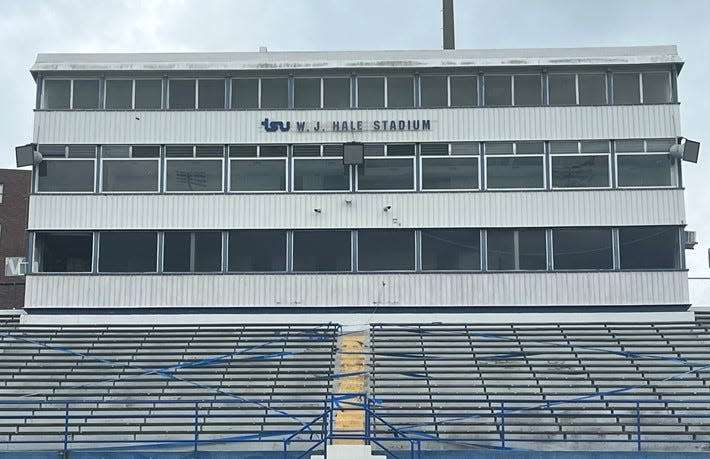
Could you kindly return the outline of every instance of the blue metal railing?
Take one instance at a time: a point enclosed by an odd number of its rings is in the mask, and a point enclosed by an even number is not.
[[[624,398],[553,400],[530,399],[500,400],[458,398],[439,401],[434,414],[404,408],[392,409],[403,405],[404,399],[373,400],[364,394],[335,394],[328,400],[309,402],[302,400],[193,400],[0,400],[0,444],[12,450],[14,445],[28,445],[39,450],[109,449],[187,447],[197,452],[201,445],[269,442],[282,445],[284,456],[298,453],[300,458],[316,452],[327,455],[327,446],[339,440],[357,440],[380,449],[391,457],[420,457],[423,445],[435,443],[491,449],[507,449],[559,444],[598,443],[608,450],[614,445],[625,450],[652,450],[657,444],[709,444],[710,433],[700,430],[710,424],[710,400],[661,400]],[[335,428],[335,418],[339,412],[362,411],[364,420],[362,431],[342,431]],[[217,437],[208,427],[222,426],[221,432],[233,430],[239,434]],[[530,426],[543,426],[547,424],[552,430],[541,435],[530,431]],[[461,406],[478,406],[478,409],[462,409]],[[110,432],[123,429],[124,435]]]

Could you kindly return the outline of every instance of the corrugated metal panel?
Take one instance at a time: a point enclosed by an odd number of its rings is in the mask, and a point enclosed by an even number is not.
[[[420,193],[398,193],[239,195],[32,195],[30,199],[29,229],[216,229],[259,228],[367,228],[486,227],[612,226],[639,225],[685,225],[683,191],[677,189],[657,190],[617,190],[534,192]],[[352,196],[352,204],[346,203],[345,196]],[[389,212],[384,211],[384,206],[393,206]],[[321,213],[314,212],[313,208],[321,208]]]
[[[600,272],[596,273],[495,273],[453,274],[283,275],[164,275],[133,276],[127,275],[93,276],[27,276],[26,307],[80,307],[84,308],[157,307],[342,306],[484,306],[651,305],[676,305],[689,303],[687,272]]]
[[[117,144],[164,143],[304,143],[360,141],[367,142],[416,142],[578,139],[608,139],[674,137],[680,135],[679,106],[675,104],[662,105],[650,105],[583,107],[500,107],[456,109],[359,110],[203,111],[36,111],[34,132],[40,135],[33,140],[38,143]],[[333,121],[363,121],[366,125],[377,120],[418,120],[431,119],[431,131],[391,131],[335,132],[331,131]],[[266,132],[260,124],[265,118],[291,122],[291,130],[287,132]],[[320,121],[326,132],[297,132],[295,121]]]

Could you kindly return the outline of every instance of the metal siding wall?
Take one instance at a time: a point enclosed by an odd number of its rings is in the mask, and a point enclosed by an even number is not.
[[[360,141],[369,142],[413,142],[497,140],[606,139],[672,137],[680,136],[679,106],[675,104],[659,105],[558,107],[485,107],[461,109],[335,110],[301,111],[293,110],[237,111],[35,111],[35,133],[40,132],[39,138],[33,140],[38,143],[95,144],[154,143],[315,143]],[[294,122],[298,120],[321,121],[330,129],[331,121],[360,120],[365,121],[431,119],[431,131],[310,132],[298,133]],[[259,123],[267,117],[271,120],[292,121],[291,132],[266,133]]]
[[[685,225],[685,215],[682,189],[649,190],[526,192],[417,193],[364,193],[350,194],[353,198],[352,204],[345,204],[345,194],[329,194],[167,195],[31,195],[28,229],[33,230],[107,229],[227,229],[250,228],[385,228],[462,227],[612,226],[641,225]],[[383,212],[385,205],[392,205],[392,211]],[[322,208],[321,214],[313,212],[314,208]]]
[[[585,272],[581,273],[498,273],[452,274],[268,275],[197,275],[129,276],[118,275],[96,276],[28,276],[26,307],[197,307],[342,306],[477,306],[670,305],[689,304],[687,272]]]

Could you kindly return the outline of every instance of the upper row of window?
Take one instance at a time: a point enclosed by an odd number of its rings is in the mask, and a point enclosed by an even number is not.
[[[165,81],[158,79],[107,79],[103,81],[96,79],[43,79],[42,109],[181,110],[257,109],[380,108],[503,106],[639,104],[668,103],[672,101],[671,73],[667,71],[644,72],[614,72],[609,79],[606,73],[554,73],[462,75],[409,75],[375,76],[213,78],[170,78]]]
[[[615,155],[611,155],[611,141],[498,142],[445,144],[366,144],[364,166],[343,166],[343,145],[264,145],[233,145],[226,148],[221,145],[136,145],[105,145],[101,147],[101,161],[96,161],[96,145],[40,145],[44,159],[37,168],[36,191],[42,192],[207,192],[364,191],[415,191],[501,189],[551,189],[629,187],[663,187],[678,186],[678,163],[667,154],[675,139],[614,141]],[[165,158],[161,160],[161,148]]]

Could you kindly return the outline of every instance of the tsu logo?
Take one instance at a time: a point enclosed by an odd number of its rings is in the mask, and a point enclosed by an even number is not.
[[[286,132],[290,130],[291,124],[289,120],[285,124],[281,121],[272,121],[270,122],[268,118],[265,118],[263,122],[260,123],[264,128],[266,132],[275,132],[280,130],[282,132]]]

